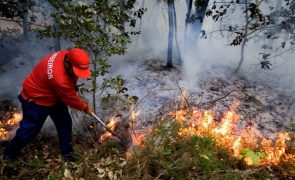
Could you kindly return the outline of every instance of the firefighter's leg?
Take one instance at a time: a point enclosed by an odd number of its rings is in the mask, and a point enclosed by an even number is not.
[[[12,139],[6,148],[4,152],[4,158],[6,158],[9,160],[13,160],[19,155],[22,148],[24,147],[36,137],[40,131],[48,115],[48,107],[38,105],[32,102],[29,102],[25,100],[21,97],[19,97],[22,107],[23,117],[21,121],[20,122],[19,127],[14,138]]]
[[[67,154],[72,152],[73,151],[72,144],[72,119],[69,113],[68,108],[64,103],[60,102],[57,103],[57,104],[52,107],[51,108],[49,114],[53,121],[57,129],[59,140],[61,153],[63,154]]]

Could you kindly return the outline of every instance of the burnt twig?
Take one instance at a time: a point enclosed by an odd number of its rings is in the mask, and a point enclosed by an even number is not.
[[[187,108],[191,107],[190,106],[188,99],[185,94],[177,82],[177,86],[179,90],[182,97],[184,98]]]
[[[238,90],[233,90],[229,92],[223,96],[211,101],[204,103],[207,104],[212,104],[220,100],[225,98],[231,94],[231,93],[236,91]]]

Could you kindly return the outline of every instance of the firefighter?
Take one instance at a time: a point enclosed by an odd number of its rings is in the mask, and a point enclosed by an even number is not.
[[[23,117],[20,122],[19,127],[14,138],[9,143],[4,152],[4,160],[13,161],[20,155],[21,150],[37,136],[43,125],[48,115],[51,117],[57,130],[59,141],[61,155],[65,161],[77,161],[77,156],[73,153],[72,140],[72,120],[68,110],[68,106],[78,110],[83,111],[87,114],[91,114],[93,111],[91,107],[78,96],[75,88],[78,78],[86,78],[90,77],[90,59],[88,54],[83,50],[78,48],[74,48],[69,50],[62,50],[48,55],[39,62],[23,82],[23,88],[18,98],[22,107]]]

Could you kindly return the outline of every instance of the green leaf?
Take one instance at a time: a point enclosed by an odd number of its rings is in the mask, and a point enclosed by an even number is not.
[[[250,157],[252,161],[254,164],[258,164],[260,162],[259,159],[261,158],[265,158],[265,154],[260,152],[255,152],[251,150],[247,149],[243,149],[241,152],[241,156],[244,157]]]
[[[171,155],[172,153],[171,149],[164,149],[166,150],[162,153],[165,155]]]

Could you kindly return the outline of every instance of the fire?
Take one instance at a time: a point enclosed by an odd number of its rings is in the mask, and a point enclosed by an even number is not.
[[[18,124],[22,117],[22,114],[18,113],[14,113],[13,118],[12,118],[7,121],[7,125],[13,126],[18,125]]]
[[[5,121],[0,122],[0,141],[5,141],[10,139],[14,136],[15,132],[15,130],[17,127],[22,117],[22,114],[17,112],[13,114],[12,118],[9,119]]]
[[[0,128],[0,139],[3,140],[7,139],[8,134],[8,130],[7,132],[4,128]]]
[[[107,127],[111,129],[113,132],[115,127],[116,121],[114,119],[113,117],[107,125]]]
[[[131,134],[133,142],[133,145],[138,146],[142,145],[142,143],[146,138],[146,136],[152,132],[152,128],[150,127],[151,128],[147,128],[146,131],[140,130],[135,130],[135,132]]]
[[[116,120],[113,118],[112,117],[107,125],[107,126],[111,131],[115,131],[114,130],[116,126]],[[102,142],[111,137],[112,137],[112,134],[110,132],[106,131],[105,131],[103,135],[100,136],[99,141]]]
[[[289,134],[285,132],[280,132],[274,135],[272,139],[263,136],[259,129],[256,128],[254,123],[250,120],[246,123],[239,123],[240,117],[235,110],[239,106],[239,102],[235,101],[226,113],[224,112],[221,120],[216,120],[214,112],[209,110],[204,111],[196,108],[188,110],[184,108],[184,104],[182,104],[180,110],[175,111],[170,113],[174,120],[183,125],[178,134],[182,136],[197,136],[210,137],[214,138],[218,146],[225,148],[233,155],[231,156],[244,160],[249,165],[255,165],[255,166],[271,164],[277,164],[283,161],[295,158],[295,155],[287,153],[287,147],[286,142],[290,140]],[[134,145],[141,145],[145,138],[153,130],[150,128],[146,131],[132,129],[134,133],[131,133]],[[131,111],[131,117],[132,123],[136,122],[139,112]],[[107,126],[114,131],[116,121],[112,118]],[[100,138],[101,141],[106,139],[108,137],[113,136],[107,132]],[[256,161],[258,156],[259,162]],[[251,157],[252,155],[256,157]]]
[[[185,122],[190,126],[184,126],[180,129],[179,134],[183,136],[190,136],[194,135],[201,136],[209,136],[215,139],[218,145],[224,147],[230,151],[234,157],[242,159],[249,165],[262,165],[271,163],[273,164],[277,164],[284,160],[295,158],[295,155],[289,154],[286,153],[287,147],[286,143],[290,138],[288,133],[284,132],[277,133],[274,139],[274,141],[262,136],[259,130],[253,126],[248,126],[242,127],[242,125],[238,124],[240,117],[235,111],[240,102],[234,102],[232,106],[229,111],[224,113],[223,117],[220,122],[214,121],[214,112],[210,111],[201,111],[195,108],[191,113],[182,109],[174,112],[172,114],[175,120],[182,123]],[[248,150],[253,151],[254,154],[257,151],[257,157],[259,154],[259,163],[253,161],[251,157],[242,154],[243,150]]]

